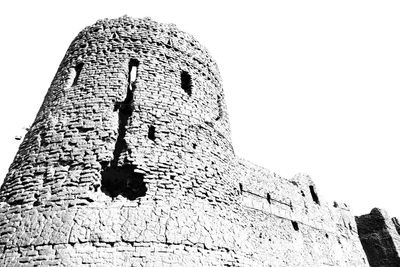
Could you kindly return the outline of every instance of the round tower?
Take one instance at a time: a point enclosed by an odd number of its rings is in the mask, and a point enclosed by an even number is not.
[[[76,266],[87,264],[112,266],[131,266],[172,262],[194,264],[237,262],[235,248],[240,243],[235,208],[239,183],[231,176],[234,153],[231,145],[229,125],[219,71],[206,49],[190,35],[178,30],[174,25],[157,23],[149,19],[134,19],[123,17],[111,20],[101,20],[79,33],[70,46],[58,70],[35,120],[23,141],[0,190],[0,250],[3,250],[2,265],[33,264]]]

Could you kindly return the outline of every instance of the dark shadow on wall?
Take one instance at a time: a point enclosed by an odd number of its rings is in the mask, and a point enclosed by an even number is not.
[[[356,217],[356,222],[357,224],[359,237],[364,250],[367,256],[370,266],[375,267],[400,267],[400,261],[399,254],[395,245],[393,238],[399,238],[398,234],[395,229],[391,229],[388,224],[392,223],[390,219],[385,216],[379,209],[375,208],[368,214]]]

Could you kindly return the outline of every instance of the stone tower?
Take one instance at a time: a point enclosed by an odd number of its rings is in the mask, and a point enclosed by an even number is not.
[[[229,124],[218,67],[205,48],[190,35],[178,30],[174,25],[157,23],[149,19],[134,19],[124,17],[111,20],[101,20],[92,26],[85,28],[73,41],[63,59],[35,120],[23,141],[0,190],[0,266],[60,265],[65,266],[168,266],[172,265],[187,266],[367,266],[366,258],[359,240],[354,218],[345,204],[328,205],[319,196],[315,185],[307,175],[300,175],[287,179],[237,157],[231,145]]]

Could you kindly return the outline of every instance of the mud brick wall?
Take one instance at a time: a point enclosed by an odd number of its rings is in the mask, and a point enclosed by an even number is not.
[[[74,266],[201,266],[366,266],[366,258],[357,236],[357,227],[353,217],[345,205],[328,206],[320,197],[316,187],[308,176],[300,175],[288,180],[236,157],[231,142],[229,123],[218,67],[204,47],[190,35],[179,30],[173,24],[163,24],[147,19],[133,19],[125,16],[117,19],[104,19],[86,28],[74,39],[61,63],[35,120],[23,141],[0,190],[0,266],[33,266],[37,265]]]

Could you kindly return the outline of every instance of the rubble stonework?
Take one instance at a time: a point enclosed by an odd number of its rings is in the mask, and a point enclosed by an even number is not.
[[[120,18],[110,20],[106,19],[84,29],[73,41],[63,59],[35,120],[23,141],[0,190],[0,236],[1,266],[61,265],[66,266],[172,266],[368,266],[367,260],[359,240],[355,220],[346,204],[329,205],[320,197],[316,186],[307,175],[298,175],[289,180],[235,156],[231,141],[229,123],[218,67],[205,48],[190,35],[178,30],[174,25],[158,23],[149,19]]]
[[[399,255],[400,251],[400,234],[398,221],[395,217],[391,219],[385,211],[375,208],[368,214],[356,217],[360,239],[369,261],[370,266],[376,267],[383,266],[391,266],[395,267],[400,266],[400,259]]]

